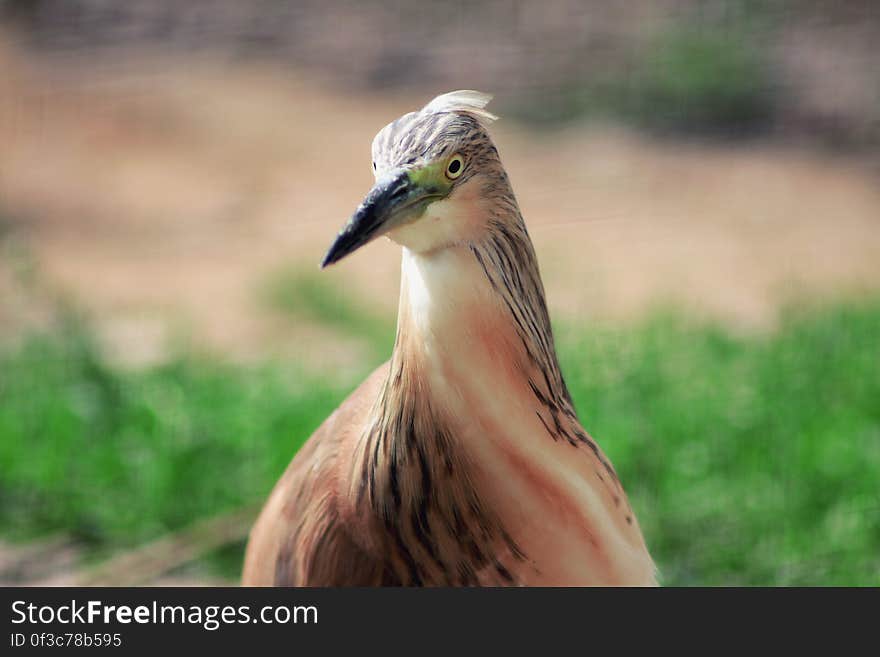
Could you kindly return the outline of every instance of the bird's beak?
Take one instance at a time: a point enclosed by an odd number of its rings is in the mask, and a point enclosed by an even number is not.
[[[443,196],[445,191],[440,184],[433,184],[433,172],[424,170],[398,169],[379,179],[363,201],[339,233],[321,263],[322,268],[338,261],[374,239],[397,227],[413,221],[422,215],[427,205]]]

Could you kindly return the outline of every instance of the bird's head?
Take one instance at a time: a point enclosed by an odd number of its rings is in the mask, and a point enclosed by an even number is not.
[[[340,232],[325,256],[322,267],[336,262],[377,237],[384,235],[417,252],[430,251],[471,239],[480,229],[487,215],[485,206],[491,191],[506,181],[496,150],[486,130],[486,125],[497,118],[484,109],[492,96],[474,91],[455,91],[437,97],[420,110],[406,114],[384,127],[372,141],[372,163],[376,183]]]

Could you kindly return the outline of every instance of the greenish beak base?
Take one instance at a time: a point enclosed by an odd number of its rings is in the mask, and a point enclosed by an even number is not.
[[[321,263],[323,268],[340,260],[374,239],[394,228],[418,219],[429,204],[444,197],[449,192],[449,185],[434,183],[432,174],[426,175],[433,167],[418,169],[398,169],[383,177],[377,182],[337,236]]]

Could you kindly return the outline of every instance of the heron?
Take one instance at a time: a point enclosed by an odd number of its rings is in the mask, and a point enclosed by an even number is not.
[[[656,570],[622,484],[609,458],[581,425],[559,365],[536,254],[506,172],[488,129],[496,117],[485,108],[492,96],[468,89],[444,94],[383,127],[372,141],[372,162],[375,184],[331,244],[321,266],[327,268],[382,235],[402,246],[401,282],[396,336],[390,360],[373,372],[324,422],[297,453],[271,493],[250,533],[243,571],[243,585],[316,586],[506,586],[657,585]]]

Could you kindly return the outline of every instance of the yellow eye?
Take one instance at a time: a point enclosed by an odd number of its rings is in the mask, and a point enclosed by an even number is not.
[[[449,161],[447,165],[446,172],[447,177],[451,179],[455,179],[459,177],[463,171],[464,167],[463,158],[459,155],[455,154]]]

